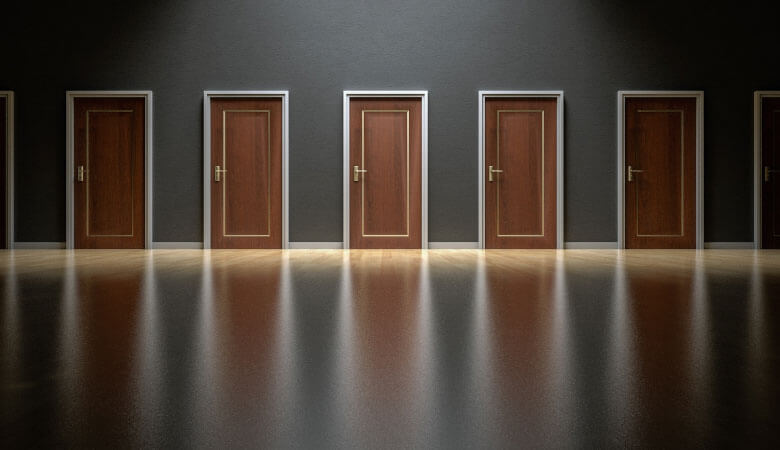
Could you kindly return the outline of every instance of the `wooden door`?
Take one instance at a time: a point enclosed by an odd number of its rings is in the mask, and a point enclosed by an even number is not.
[[[627,98],[625,105],[625,248],[696,248],[696,100],[692,98]]]
[[[761,107],[762,177],[762,248],[773,249],[780,248],[780,208],[780,98],[763,98]]]
[[[211,102],[211,248],[261,248],[278,249],[282,247],[282,98],[213,98]]]
[[[350,102],[350,187],[349,191],[350,227],[350,248],[422,248],[421,232],[422,214],[421,208],[422,166],[422,98],[352,98]]]
[[[145,248],[145,100],[141,98],[107,98],[74,98],[74,248]]]
[[[485,102],[485,178],[485,248],[556,248],[557,240],[556,208],[557,128],[557,100],[553,98],[487,98]]]
[[[7,97],[0,97],[0,209],[0,248],[8,248],[7,235],[7,205],[6,201],[7,191],[7,169],[6,165],[7,161],[7,120],[8,116],[7,107]]]

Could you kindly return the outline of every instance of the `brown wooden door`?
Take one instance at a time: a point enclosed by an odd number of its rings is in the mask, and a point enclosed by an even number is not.
[[[143,98],[75,98],[74,103],[74,214],[74,248],[145,248],[145,107]]]
[[[696,248],[696,100],[692,98],[627,98],[625,104],[625,248]]]
[[[350,102],[350,200],[350,248],[421,248],[421,216],[422,99],[418,98],[352,98]]]
[[[282,247],[282,98],[213,98],[211,102],[211,248],[262,248],[277,249]]]
[[[553,98],[487,98],[485,102],[485,219],[485,248],[555,248],[557,243],[556,236],[556,176],[557,100]]]
[[[773,249],[780,249],[780,208],[780,98],[763,98],[762,103],[762,111],[761,120],[762,132],[761,137],[762,149],[762,248]]]
[[[7,120],[8,116],[7,109],[7,101],[6,97],[0,97],[0,209],[0,244],[0,248],[8,248],[7,235],[7,210],[6,195],[7,181],[6,177],[7,173],[6,165],[7,161]]]

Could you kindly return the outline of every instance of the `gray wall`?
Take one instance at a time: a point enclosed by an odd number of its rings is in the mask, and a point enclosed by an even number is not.
[[[290,93],[290,237],[292,241],[341,241],[342,90],[347,89],[429,89],[430,241],[477,241],[477,90],[482,89],[561,89],[565,91],[565,240],[570,241],[616,241],[616,90],[621,89],[700,89],[705,90],[705,241],[752,241],[752,91],[780,87],[780,60],[773,51],[780,35],[768,15],[744,1],[738,11],[677,1],[646,2],[562,0],[505,1],[495,0],[293,0],[253,1],[162,0],[151,2],[78,2],[50,7],[32,1],[2,7],[5,16],[0,34],[0,88],[17,91],[16,241],[64,241],[65,89],[150,89],[154,91],[154,241],[200,241],[202,237],[202,91],[209,89],[288,89]]]

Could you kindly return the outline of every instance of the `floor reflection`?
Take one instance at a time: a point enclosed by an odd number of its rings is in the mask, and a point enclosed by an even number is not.
[[[1,253],[0,366],[2,447],[64,446],[342,448],[401,448],[764,445],[778,442],[780,385],[780,253],[774,252],[712,251],[458,251],[118,251],[18,251]]]

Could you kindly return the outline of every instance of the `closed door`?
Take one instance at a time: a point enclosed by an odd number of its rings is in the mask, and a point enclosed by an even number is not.
[[[485,178],[485,248],[556,248],[556,172],[557,100],[542,98],[487,98],[485,102]]]
[[[74,103],[74,164],[76,171],[74,175],[74,248],[144,248],[145,240],[145,168],[145,107],[143,98],[75,98]]]
[[[761,117],[762,169],[762,248],[775,249],[780,248],[780,200],[780,135],[780,98],[763,98],[761,108],[762,113]]]
[[[696,100],[692,98],[628,98],[625,102],[625,248],[696,248],[696,183]]]
[[[7,98],[0,96],[0,209],[0,237],[0,248],[8,248],[7,235],[7,207],[6,198],[7,178],[6,180],[7,170],[6,166],[7,160],[7,119],[8,115],[7,110]]]
[[[350,186],[349,190],[350,228],[350,248],[421,248],[421,194],[422,100],[418,98],[352,98],[350,102]]]
[[[266,248],[277,249],[282,247],[282,98],[213,98],[211,102],[211,161],[212,165],[211,182],[211,248]]]

